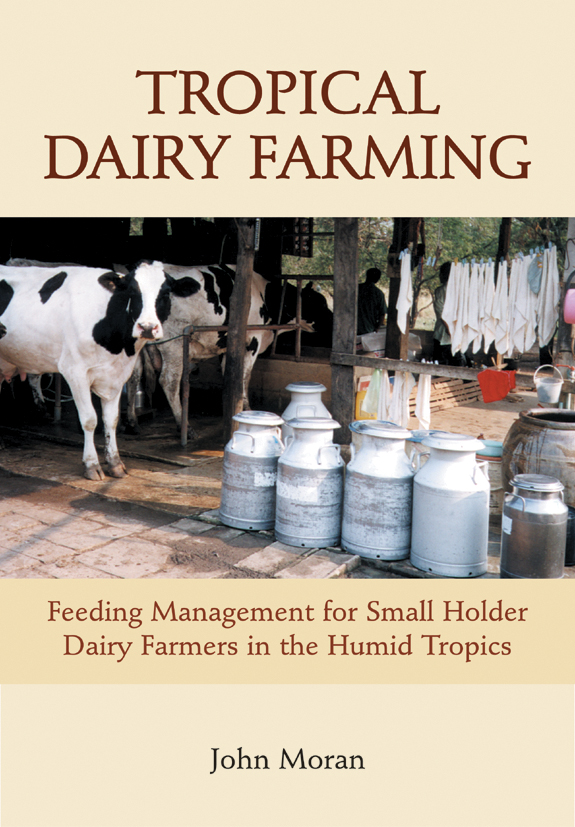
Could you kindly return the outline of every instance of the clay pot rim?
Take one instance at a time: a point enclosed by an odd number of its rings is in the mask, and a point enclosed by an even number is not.
[[[520,419],[528,422],[529,425],[533,425],[542,428],[547,428],[555,430],[560,430],[571,431],[575,430],[575,411],[553,408],[533,408],[529,410],[520,412]],[[560,419],[563,415],[567,421],[562,422],[556,420],[544,419],[545,415],[551,415]]]

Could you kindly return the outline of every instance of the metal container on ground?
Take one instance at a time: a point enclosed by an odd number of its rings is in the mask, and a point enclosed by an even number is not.
[[[333,431],[341,426],[330,417],[298,418],[289,421],[294,435],[288,438],[286,448],[278,463],[275,533],[277,539],[288,545],[308,548],[332,546],[339,542],[341,525],[344,463],[340,455],[340,446],[333,443]]]
[[[295,418],[331,418],[331,414],[322,401],[321,396],[326,389],[324,385],[318,382],[302,381],[296,381],[285,387],[291,394],[291,401],[281,415],[284,421],[282,428],[282,435],[284,440],[293,433],[288,421]]]
[[[397,425],[380,421],[361,420],[350,424],[350,431],[362,436],[361,447],[356,453],[352,444],[352,458],[347,467],[345,480],[341,544],[343,549],[366,558],[388,560],[397,560],[407,558],[410,552],[412,497],[414,471],[405,451],[405,441],[409,436],[409,431]]]
[[[490,515],[501,515],[503,507],[502,461],[502,443],[496,440],[482,439],[483,449],[477,452],[477,457],[478,461],[487,461],[487,472],[490,483]]]
[[[276,483],[278,459],[284,449],[280,429],[283,419],[274,413],[259,411],[244,411],[232,417],[239,424],[225,448],[224,453],[220,515],[221,522],[232,527],[253,530],[273,529],[275,518]]]
[[[483,444],[473,437],[459,434],[441,433],[424,438],[423,443],[430,451],[429,459],[416,473],[414,480],[412,525],[411,564],[424,571],[444,576],[461,577],[479,576],[487,571],[487,560],[490,486],[485,471],[485,463],[477,463],[475,453]]]
[[[535,408],[520,414],[509,430],[504,441],[502,456],[502,475],[504,488],[508,493],[511,489],[511,481],[517,474],[542,474],[556,478],[563,484],[565,504],[575,508],[575,411],[569,410]]]
[[[563,501],[563,486],[559,480],[542,474],[518,474],[511,480],[512,492],[505,496],[502,520],[500,578],[551,578],[558,579],[562,577],[565,557],[568,510]]]

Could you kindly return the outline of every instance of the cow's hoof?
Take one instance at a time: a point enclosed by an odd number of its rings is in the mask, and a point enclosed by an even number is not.
[[[127,471],[124,465],[121,462],[113,466],[108,466],[108,472],[110,476],[117,478],[122,478],[127,476]]]
[[[141,434],[141,429],[137,422],[133,424],[126,422],[124,429],[124,435],[134,435],[136,436]]]
[[[84,475],[86,479],[94,481],[100,481],[105,479],[105,476],[100,466],[98,465],[93,465],[91,466],[87,466],[85,469]]]

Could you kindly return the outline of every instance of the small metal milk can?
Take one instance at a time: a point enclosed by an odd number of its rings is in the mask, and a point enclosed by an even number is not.
[[[278,459],[284,449],[280,429],[283,420],[276,414],[260,411],[246,411],[236,414],[233,418],[239,425],[224,450],[220,519],[225,525],[251,530],[273,529],[275,518],[276,480]]]
[[[424,439],[423,443],[430,451],[429,460],[417,471],[414,479],[411,554],[411,563],[421,570],[444,576],[469,577],[481,575],[487,571],[487,561],[490,487],[484,463],[476,463],[475,451],[483,449],[483,443],[472,437],[460,434],[438,433]]]
[[[554,477],[538,474],[518,474],[511,481],[512,493],[505,495],[502,520],[500,578],[562,578],[564,573],[568,509],[563,500],[564,485]]]
[[[331,418],[318,417],[314,418],[295,418],[290,421],[294,437],[288,437],[286,448],[278,463],[275,534],[278,540],[289,545],[307,548],[333,546],[339,542],[341,523],[344,463],[340,455],[340,446],[333,443],[333,431],[341,426]]]
[[[358,452],[351,446],[352,458],[346,469],[341,544],[346,551],[368,558],[387,560],[398,560],[408,557],[410,552],[413,483],[414,471],[405,451],[405,441],[410,435],[409,431],[399,426],[379,421],[361,420],[350,424],[350,430],[362,436],[361,447]]]
[[[321,400],[321,395],[327,388],[319,382],[301,381],[296,381],[285,387],[291,394],[291,400],[287,407],[282,414],[284,422],[282,429],[282,436],[284,440],[293,433],[288,422],[294,418],[331,418],[331,414]]]

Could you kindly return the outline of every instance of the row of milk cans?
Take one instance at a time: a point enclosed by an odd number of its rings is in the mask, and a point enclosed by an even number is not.
[[[286,388],[292,391],[292,402],[281,417],[261,410],[236,414],[237,429],[225,448],[220,519],[225,525],[252,530],[274,529],[276,538],[287,545],[307,548],[341,546],[344,550],[368,558],[390,561],[410,558],[414,567],[443,576],[466,577],[477,576],[487,572],[489,509],[489,482],[485,463],[476,462],[476,453],[484,444],[471,436],[431,431],[411,460],[404,449],[412,432],[391,423],[369,420],[356,421],[349,425],[360,448],[351,447],[351,460],[345,469],[339,446],[333,443],[333,431],[340,427],[318,400],[318,383],[294,383]]]

